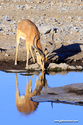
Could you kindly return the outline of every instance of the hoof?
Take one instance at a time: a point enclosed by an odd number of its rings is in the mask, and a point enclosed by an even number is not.
[[[34,64],[36,62],[34,58],[33,61]]]
[[[17,63],[14,64],[17,65]]]
[[[28,70],[29,68],[29,66],[27,66],[24,68]]]
[[[37,61],[33,61],[34,65],[36,62]]]

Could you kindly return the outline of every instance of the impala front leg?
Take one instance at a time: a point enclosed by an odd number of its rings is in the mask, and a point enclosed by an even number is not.
[[[35,58],[33,52],[32,45],[30,45],[30,49],[33,60],[34,64],[35,62]]]
[[[20,39],[18,35],[17,37],[17,41],[16,52],[15,63],[16,66],[17,64],[17,58],[18,52],[19,40]]]
[[[28,80],[28,75],[27,78],[27,83],[26,92],[25,92],[27,96],[29,93],[32,93],[32,91],[31,87],[33,75],[32,74],[30,81],[29,83]]]
[[[28,69],[29,68],[28,64],[29,56],[29,52],[30,46],[26,40],[26,43],[27,55],[26,67]]]

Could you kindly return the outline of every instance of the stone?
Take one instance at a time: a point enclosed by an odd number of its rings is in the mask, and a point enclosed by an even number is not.
[[[58,64],[52,63],[50,63],[48,67],[48,69],[53,69],[58,67]]]
[[[27,4],[26,3],[25,8],[28,9],[32,8],[32,6]]]
[[[82,21],[82,17],[80,15],[78,18],[78,21]]]
[[[37,1],[37,3],[39,4],[43,1],[41,0]]]
[[[17,5],[17,9],[24,10],[26,7],[23,5]]]
[[[38,96],[34,96],[30,99],[33,101],[38,102],[47,102],[45,101],[54,102],[61,102],[73,104],[83,105],[83,83],[75,83],[77,84],[72,84],[60,87],[49,88],[41,90],[41,94]]]
[[[79,45],[81,50],[82,53],[83,51],[83,45]]]
[[[68,66],[68,64],[64,63],[60,63],[59,65],[59,69],[60,68],[63,70],[67,70]]]
[[[76,70],[77,68],[73,66],[68,66],[68,69],[71,70]]]
[[[3,21],[7,21],[8,16],[7,15],[2,18]]]
[[[67,70],[68,68],[68,64],[64,63],[57,64],[53,63],[50,63],[48,67],[48,69],[57,69],[58,68],[62,70]]]
[[[27,70],[41,70],[41,69],[37,63],[33,64],[32,64],[25,68]]]
[[[83,68],[82,66],[77,66],[75,67],[79,70],[82,70]]]
[[[14,35],[16,33],[13,32],[9,32],[10,35]]]
[[[9,56],[6,52],[5,56],[8,57]]]
[[[77,67],[73,66],[69,66],[68,64],[64,63],[57,64],[53,63],[50,63],[48,67],[47,68],[48,70],[52,69],[56,69],[64,71],[65,70],[82,70],[83,68],[82,66],[75,66]]]

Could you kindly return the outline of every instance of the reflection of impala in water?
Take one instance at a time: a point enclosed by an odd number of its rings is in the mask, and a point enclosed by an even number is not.
[[[39,95],[39,94],[43,87],[43,85],[45,89],[47,86],[47,82],[45,78],[45,74],[46,73],[42,72],[39,78],[39,81],[38,78],[38,74],[37,77],[34,90],[33,89],[33,93],[31,87],[33,75],[31,77],[30,82],[28,82],[28,75],[27,78],[27,84],[26,88],[25,95],[20,96],[18,87],[17,74],[16,75],[16,104],[17,108],[19,111],[20,112],[24,113],[25,115],[29,114],[33,111],[35,111],[38,105],[38,103],[36,102],[32,102],[30,99],[30,97],[37,95]]]

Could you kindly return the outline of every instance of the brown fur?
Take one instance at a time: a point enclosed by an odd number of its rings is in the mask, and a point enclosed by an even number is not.
[[[40,55],[40,59],[37,58],[37,62],[41,65],[43,71],[44,69],[45,71],[44,62],[45,64],[44,57],[44,53],[43,53],[40,41],[40,34],[38,30],[38,29],[34,23],[27,19],[25,19],[21,20],[18,24],[17,29],[17,43],[16,52],[15,65],[17,65],[17,59],[18,49],[19,41],[20,37],[25,38],[26,42],[27,56],[26,68],[27,67],[28,67],[29,52],[29,48],[30,49],[33,59],[34,63],[35,61],[35,59],[33,54],[32,47],[34,47],[33,44],[34,37],[35,39],[34,43],[35,45],[38,49],[35,48],[35,51],[38,51]],[[38,60],[42,60],[43,63],[42,63]],[[41,54],[40,52],[41,50]]]
[[[20,112],[26,115],[31,113],[36,110],[37,107],[39,103],[35,102],[32,102],[30,99],[30,97],[37,95],[39,95],[39,94],[42,89],[44,85],[46,89],[47,85],[47,82],[45,78],[45,74],[43,71],[42,74],[41,73],[40,77],[38,81],[38,75],[37,77],[35,85],[35,89],[34,89],[32,93],[31,91],[31,87],[33,75],[32,76],[30,80],[30,82],[28,82],[28,75],[27,78],[27,84],[26,89],[25,96],[20,96],[18,86],[17,73],[16,76],[16,104],[17,108],[19,111]]]

